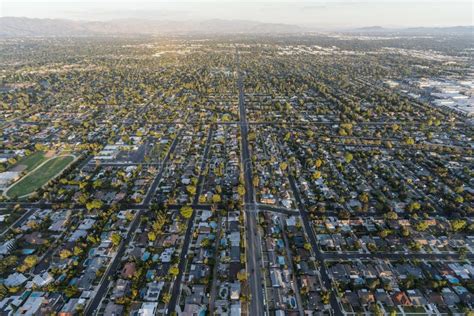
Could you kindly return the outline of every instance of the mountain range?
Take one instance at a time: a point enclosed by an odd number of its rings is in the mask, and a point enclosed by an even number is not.
[[[0,17],[0,37],[61,37],[127,35],[159,35],[182,34],[260,34],[294,34],[319,30],[309,26],[302,26],[280,23],[268,23],[244,20],[229,20],[217,19],[197,21],[122,19],[107,21],[77,21],[61,19],[43,19],[19,17]],[[374,34],[392,34],[396,33],[402,35],[431,34],[451,34],[470,35],[474,34],[474,26],[434,27],[394,28],[387,28],[380,26],[371,26],[362,28],[344,29],[338,31],[345,33]]]
[[[128,19],[107,21],[77,21],[57,19],[39,19],[15,17],[0,17],[0,37],[24,37],[47,36],[89,36],[112,35],[141,35],[178,34],[191,34],[195,33],[204,34],[236,34],[240,33],[255,34],[278,33],[296,33],[304,30],[300,27],[295,25],[271,23],[265,23],[242,20],[222,20],[218,19],[199,21],[173,21]]]

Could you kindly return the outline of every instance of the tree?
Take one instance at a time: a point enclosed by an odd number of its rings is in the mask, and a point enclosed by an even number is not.
[[[457,195],[455,199],[455,202],[460,204],[464,202],[464,198],[460,195]]]
[[[134,217],[134,216],[133,212],[129,211],[127,211],[125,215],[126,220],[130,222]]]
[[[303,295],[303,296],[308,294],[309,292],[309,288],[306,286],[302,286],[300,290],[300,294]]]
[[[66,249],[62,249],[60,252],[60,258],[62,259],[66,259],[72,256],[72,252],[70,250]]]
[[[69,285],[71,286],[67,286],[64,291],[64,294],[69,298],[76,296],[79,292],[79,291],[78,287],[74,285]]]
[[[464,192],[464,188],[462,185],[457,187],[453,190],[458,194],[462,194],[460,193]]]
[[[342,219],[349,219],[350,217],[350,212],[346,210],[340,210],[338,213],[338,217]]]
[[[192,216],[193,211],[192,207],[188,206],[184,206],[180,209],[180,213],[183,218],[188,219]]]
[[[467,227],[467,221],[462,219],[455,219],[451,221],[451,226],[454,232],[458,232],[462,230]]]
[[[0,261],[0,274],[4,274],[7,270],[8,271],[18,263],[18,257],[12,255],[7,257],[6,257],[1,260]]]
[[[421,206],[419,202],[415,201],[409,204],[407,209],[411,212],[420,210],[421,208]]]
[[[418,221],[420,222],[416,223],[415,228],[418,231],[426,231],[428,229],[429,225],[430,224],[426,221]]]
[[[211,244],[210,240],[207,238],[206,238],[202,240],[200,246],[203,248],[208,248]]]
[[[76,245],[75,247],[74,245],[73,254],[76,256],[78,256],[82,254],[84,250],[80,247]]]
[[[404,141],[406,145],[413,145],[415,144],[415,140],[411,137],[406,137]]]
[[[367,248],[370,252],[374,252],[377,251],[377,246],[375,245],[376,244],[371,242],[367,244]]]
[[[171,266],[168,272],[168,273],[174,277],[176,277],[179,273],[179,269],[177,265],[172,265],[174,266]]]
[[[460,259],[463,260],[465,259],[468,252],[467,248],[464,246],[462,247],[460,247],[458,251],[459,253]]]
[[[157,219],[153,222],[152,227],[155,232],[161,232],[163,227],[166,222],[166,220],[163,214],[161,212],[157,217]]]
[[[112,232],[110,239],[111,237],[111,241],[114,246],[118,246],[120,243],[122,239],[121,235],[119,233],[115,232],[113,234]]]
[[[314,180],[318,180],[317,179],[321,178],[321,172],[319,171],[315,171],[312,175],[312,179]]]
[[[171,298],[171,294],[169,293],[163,293],[162,297],[161,298],[161,299],[164,304],[168,304]]]
[[[401,235],[404,237],[408,237],[410,234],[410,232],[408,228],[404,226],[402,226],[401,231]]]
[[[153,231],[149,231],[151,232],[148,232],[147,237],[148,235],[148,240],[152,242],[156,240],[156,235]]]
[[[384,314],[384,312],[383,312],[378,304],[375,304],[373,308],[373,312],[375,316],[383,316]]]
[[[415,285],[415,277],[412,275],[408,275],[405,279],[401,281],[402,285],[405,289],[410,289],[414,287]]]
[[[288,163],[286,162],[281,162],[279,166],[280,170],[283,171],[287,170],[288,166]]]
[[[0,299],[3,299],[8,293],[8,289],[4,284],[0,284]]]
[[[244,196],[246,191],[244,186],[243,185],[239,185],[237,189],[238,194],[242,197],[243,196]]]
[[[88,235],[87,237],[87,241],[92,244],[94,244],[98,243],[98,238],[96,236],[92,235]]]
[[[359,200],[363,203],[367,204],[369,201],[369,196],[367,192],[364,192],[359,195]]]
[[[38,143],[36,143],[35,146],[34,145],[36,151],[42,151],[47,150],[46,146],[42,144]]]
[[[322,160],[318,158],[317,160],[316,158],[314,165],[316,168],[320,168],[322,164]]]
[[[36,265],[38,261],[38,257],[34,255],[29,255],[24,259],[23,264],[17,269],[21,272],[24,272],[30,269]]]
[[[358,250],[362,248],[362,242],[360,240],[356,240],[353,245],[356,250]]]
[[[192,195],[195,195],[196,193],[196,186],[192,185],[188,185],[186,188],[188,192]]]
[[[385,218],[388,220],[394,220],[398,219],[398,214],[395,212],[391,211],[385,214]]]
[[[382,238],[384,238],[388,236],[390,232],[390,230],[386,229],[381,229],[383,230],[379,231],[379,236]]]
[[[240,270],[237,274],[237,279],[241,282],[245,282],[248,278],[248,276],[245,270]]]
[[[259,185],[259,178],[256,174],[253,178],[253,181],[252,179],[253,185],[254,187],[258,187]]]
[[[350,163],[353,159],[353,155],[351,153],[347,152],[346,154],[345,152],[344,158],[346,162],[346,163]]]
[[[103,204],[104,203],[100,200],[96,199],[92,201],[86,203],[86,207],[88,211],[95,210],[93,209],[98,209],[102,208]]]
[[[324,290],[320,292],[321,299],[324,305],[328,305],[330,301],[330,292],[329,292],[325,290]]]
[[[371,279],[367,281],[367,286],[370,288],[368,289],[375,290],[380,284],[380,280],[377,278],[373,279]]]
[[[222,202],[221,201],[221,196],[218,194],[214,194],[212,197],[212,202],[217,204],[218,203]]]

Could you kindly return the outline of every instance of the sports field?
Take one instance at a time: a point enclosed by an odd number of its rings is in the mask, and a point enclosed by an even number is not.
[[[6,195],[11,198],[14,197],[22,197],[32,193],[36,190],[42,187],[63,170],[74,160],[74,156],[70,155],[65,156],[61,156],[52,158],[41,164],[21,179],[8,189]]]
[[[26,157],[17,162],[15,166],[19,166],[23,165],[26,167],[25,171],[30,171],[34,169],[38,166],[45,161],[46,161],[47,157],[44,152],[40,151],[35,153],[34,153]]]

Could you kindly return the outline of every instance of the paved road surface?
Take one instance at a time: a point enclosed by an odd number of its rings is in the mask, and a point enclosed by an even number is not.
[[[196,207],[199,201],[199,197],[201,193],[205,177],[202,171],[204,171],[209,159],[209,153],[210,145],[212,138],[214,128],[215,127],[211,126],[206,143],[203,158],[201,165],[200,173],[197,184],[197,190],[193,202],[193,212],[191,216],[188,221],[187,227],[178,265],[179,272],[173,285],[171,293],[171,298],[168,307],[167,315],[171,315],[176,309],[177,304],[179,304],[179,300],[181,287],[181,283],[186,269],[187,260],[187,256],[192,236],[193,228],[194,221],[196,212]]]
[[[301,199],[300,195],[293,176],[289,174],[289,182],[299,209],[304,227],[309,239],[316,257],[320,264],[320,272],[323,283],[327,290],[330,291],[330,301],[331,307],[335,315],[343,315],[342,311],[336,297],[335,293],[332,289],[331,281],[328,274],[324,263],[324,259],[321,252],[318,248],[316,238],[312,229],[310,220],[306,211],[304,204]]]
[[[91,315],[96,314],[97,310],[99,307],[100,303],[106,294],[109,287],[111,277],[116,273],[127,246],[131,241],[134,234],[140,222],[140,219],[144,211],[140,209],[131,224],[126,236],[121,242],[118,247],[117,253],[113,258],[111,263],[104,274],[102,279],[92,300],[86,307],[84,311],[84,315]]]
[[[261,267],[263,267],[261,255],[261,244],[257,227],[257,210],[255,200],[251,162],[249,151],[248,138],[248,123],[246,118],[245,97],[243,89],[243,81],[240,69],[240,63],[239,54],[237,51],[236,60],[238,77],[237,82],[239,97],[239,108],[241,136],[241,151],[245,185],[245,194],[244,201],[246,213],[246,231],[247,247],[246,251],[247,257],[247,270],[249,274],[248,281],[250,288],[251,298],[248,315],[264,315],[266,307],[264,303],[264,292],[261,271]]]
[[[28,209],[30,210],[25,210],[23,214],[13,223],[2,232],[0,233],[0,237],[2,237],[8,232],[12,229],[18,228],[18,227],[22,226],[25,221],[33,214],[39,209]]]
[[[159,172],[152,183],[144,199],[142,204],[146,206],[148,206],[150,203],[159,184],[160,183],[165,166],[166,166],[170,156],[174,151],[180,138],[182,131],[183,130],[180,130],[175,138],[172,143],[168,152],[163,161],[163,164]]]

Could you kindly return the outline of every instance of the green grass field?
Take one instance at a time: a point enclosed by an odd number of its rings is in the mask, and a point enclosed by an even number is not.
[[[28,168],[24,169],[27,171],[31,171],[38,166],[48,158],[46,156],[45,158],[45,153],[40,151],[32,154],[18,161],[16,165],[24,165]]]
[[[62,156],[60,157],[53,158],[45,163],[39,168],[28,174],[13,185],[5,194],[9,197],[21,197],[31,193],[45,185],[49,181],[55,176],[59,173],[65,168],[74,160],[74,156]]]

